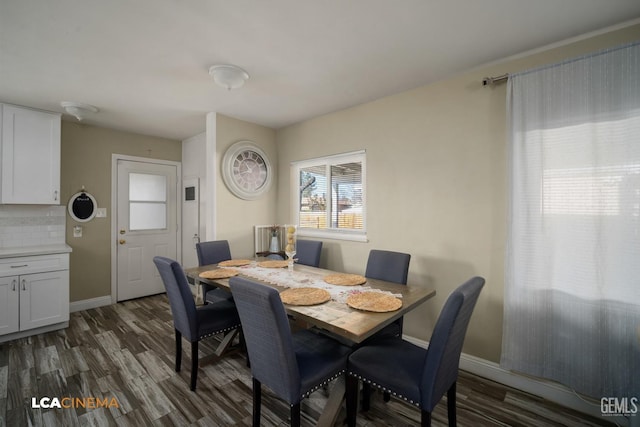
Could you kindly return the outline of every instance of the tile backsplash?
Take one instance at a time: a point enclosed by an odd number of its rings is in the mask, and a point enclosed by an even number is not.
[[[66,227],[66,206],[9,205],[0,205],[0,248],[24,247],[50,245],[64,244]]]

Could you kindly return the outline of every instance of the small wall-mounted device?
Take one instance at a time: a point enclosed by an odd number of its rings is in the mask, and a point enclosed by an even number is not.
[[[186,187],[185,188],[185,201],[195,201],[196,199],[196,187],[194,186],[188,186]]]

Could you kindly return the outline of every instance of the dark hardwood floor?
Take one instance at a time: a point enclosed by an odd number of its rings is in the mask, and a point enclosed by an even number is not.
[[[71,314],[69,329],[44,334],[0,344],[0,426],[163,426],[183,425],[208,426],[251,425],[251,380],[244,356],[237,353],[200,367],[196,393],[189,391],[190,351],[184,351],[181,373],[174,372],[174,338],[171,314],[164,294]],[[463,426],[533,426],[564,425],[568,426],[605,425],[603,420],[595,419],[462,371],[458,384],[458,425]],[[358,416],[358,426],[407,426],[419,424],[419,410],[398,401],[383,402],[381,394],[373,395],[371,410]],[[263,389],[262,426],[286,426],[289,406]],[[32,408],[33,397],[78,398],[91,407],[91,398],[98,398],[102,404],[93,404],[94,408],[81,407],[78,403],[71,408]],[[313,426],[323,408],[327,391],[320,390],[302,402],[303,425]],[[433,426],[447,425],[445,400],[435,409]],[[201,342],[201,357],[213,353],[216,342]],[[342,425],[344,410],[336,425]]]

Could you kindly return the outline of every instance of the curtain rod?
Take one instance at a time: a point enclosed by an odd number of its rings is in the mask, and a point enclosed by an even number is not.
[[[504,82],[508,79],[509,75],[510,74],[506,73],[504,74],[499,76],[493,77],[487,77],[483,78],[482,82],[483,86],[492,85]]]

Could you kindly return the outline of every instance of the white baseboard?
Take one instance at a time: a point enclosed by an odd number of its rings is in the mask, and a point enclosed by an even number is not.
[[[112,301],[111,296],[103,296],[90,299],[72,302],[70,304],[70,311],[71,313],[109,305],[111,305]]]
[[[460,361],[460,369],[519,390],[532,394],[563,406],[597,418],[603,418],[599,401],[581,397],[569,388],[557,383],[543,379],[530,377],[500,368],[497,363],[462,353]],[[613,422],[621,426],[629,426],[629,419],[622,416],[611,417],[607,416],[606,421]],[[423,348],[428,348],[429,342],[404,335],[403,339]]]

